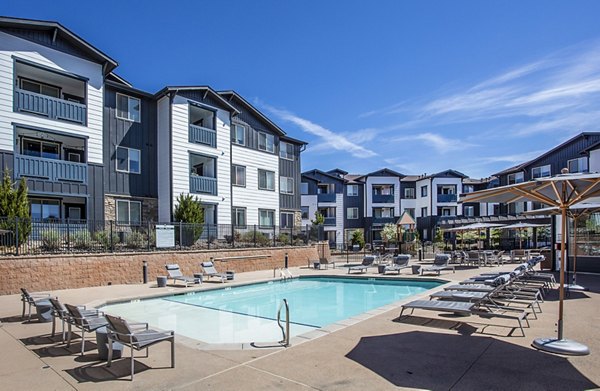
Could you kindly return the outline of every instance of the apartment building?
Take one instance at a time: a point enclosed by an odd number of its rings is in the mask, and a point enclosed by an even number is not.
[[[123,223],[138,223],[142,221],[171,221],[179,194],[196,195],[202,204],[206,223],[290,227],[301,222],[300,181],[300,155],[307,143],[291,137],[234,91],[217,92],[208,86],[166,87],[154,94],[139,90],[113,72],[118,63],[57,22],[0,17],[0,161],[16,180],[24,177],[28,186],[32,217],[36,219],[113,220]]]

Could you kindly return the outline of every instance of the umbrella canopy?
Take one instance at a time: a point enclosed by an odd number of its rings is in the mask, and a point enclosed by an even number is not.
[[[559,300],[558,339],[536,339],[533,344],[537,348],[552,352],[566,354],[589,354],[589,350],[586,346],[570,340],[563,339],[564,294],[566,246],[565,237],[567,230],[567,212],[570,207],[587,199],[600,195],[600,173],[584,174],[571,174],[564,168],[561,174],[553,177],[539,178],[526,182],[469,193],[462,198],[461,202],[490,202],[509,203],[533,201],[559,208],[561,212],[561,256]]]
[[[518,229],[537,228],[546,226],[549,224],[542,224],[526,223],[520,222],[515,224],[505,225],[504,225],[498,228],[503,229]]]
[[[569,207],[567,213],[569,217],[576,218],[583,215],[587,215],[595,213],[600,211],[600,203],[596,202],[584,202],[576,204]],[[562,213],[559,207],[548,207],[547,208],[537,209],[529,211],[523,212],[523,214],[528,215],[541,215],[545,216],[554,215],[559,215]]]
[[[471,231],[484,229],[491,228],[501,227],[505,226],[501,224],[489,223],[475,223],[466,225],[463,226],[446,229],[443,231],[450,232]]]

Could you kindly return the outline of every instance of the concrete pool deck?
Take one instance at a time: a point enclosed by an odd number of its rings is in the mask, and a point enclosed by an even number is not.
[[[110,369],[98,360],[94,337],[87,339],[85,356],[78,356],[79,342],[77,338],[69,349],[60,343],[60,336],[50,337],[51,323],[25,323],[20,319],[21,305],[19,295],[0,296],[0,344],[2,351],[0,370],[2,389],[78,390],[113,389],[177,390],[216,389],[230,390],[303,389],[335,390],[364,389],[372,390],[406,388],[443,390],[450,389],[558,389],[580,390],[596,388],[600,385],[600,275],[578,275],[578,282],[591,290],[587,292],[572,292],[565,304],[565,335],[588,345],[593,353],[584,357],[566,357],[547,354],[529,347],[534,338],[554,336],[558,310],[557,291],[552,291],[542,305],[543,313],[526,330],[527,337],[509,336],[514,323],[477,318],[459,318],[427,311],[415,311],[414,315],[398,319],[399,304],[379,310],[362,320],[317,331],[319,337],[311,340],[293,340],[290,348],[238,349],[206,349],[181,341],[176,343],[176,368],[170,369],[169,344],[159,344],[150,348],[150,357],[136,359],[136,374],[134,382],[129,381],[129,358],[117,360]],[[158,288],[153,283],[145,285],[117,285],[50,292],[65,303],[82,304],[190,291],[198,288]],[[442,272],[441,279],[457,281],[488,270],[512,270],[515,265],[505,265],[499,268],[464,269]],[[236,274],[236,284],[273,278],[273,270]],[[317,270],[297,268],[292,270],[293,275],[346,275],[346,269]],[[222,285],[216,282],[203,284],[202,289]],[[377,268],[371,268],[366,275],[375,277]],[[406,269],[401,276],[412,277]]]

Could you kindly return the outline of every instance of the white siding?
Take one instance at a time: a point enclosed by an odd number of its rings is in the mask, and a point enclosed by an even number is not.
[[[301,195],[301,206],[310,208],[309,209],[309,218],[307,219],[303,219],[302,221],[302,225],[306,226],[312,224],[311,220],[314,218],[314,215],[317,210],[317,195]]]
[[[160,222],[167,222],[171,221],[171,193],[170,172],[171,166],[169,148],[169,125],[170,121],[169,114],[169,97],[163,97],[158,101],[157,114],[157,120],[158,128],[157,133],[158,137],[157,144],[157,153],[158,159],[157,163],[158,187],[158,217]]]
[[[173,185],[172,194],[174,206],[176,197],[181,193],[188,194],[190,169],[189,160],[190,152],[195,152],[210,157],[214,157],[217,162],[217,195],[196,194],[202,202],[217,204],[217,224],[231,224],[231,203],[230,188],[231,178],[230,155],[230,113],[217,108],[216,130],[217,134],[217,149],[201,144],[188,142],[189,118],[189,106],[187,98],[176,96],[172,105],[172,159]]]
[[[336,243],[338,246],[344,244],[344,234],[343,236],[344,228],[344,221],[345,213],[343,200],[344,198],[344,193],[336,194]]]
[[[429,211],[429,215],[437,215],[437,211],[438,207],[452,207],[456,208],[456,215],[462,215],[462,204],[458,204],[458,202],[448,202],[438,203],[437,198],[437,189],[438,185],[456,185],[456,195],[458,200],[458,195],[462,193],[462,178],[446,177],[441,178],[433,178],[432,181],[431,190],[428,194],[428,197],[431,197],[433,202],[433,207],[431,211]]]
[[[416,197],[415,204],[416,208],[415,213],[415,217],[424,217],[421,213],[421,209],[426,206],[428,214],[428,216],[432,215],[431,206],[431,202],[430,200],[432,189],[430,185],[430,179],[428,178],[426,179],[418,180],[416,183]],[[427,197],[421,197],[421,187],[427,186]]]
[[[0,149],[4,150],[13,151],[13,122],[80,135],[88,136],[88,162],[102,164],[103,160],[102,149],[103,121],[103,78],[101,65],[4,33],[0,31]],[[63,121],[59,121],[26,114],[13,112],[14,61],[12,56],[85,77],[89,79],[87,86],[87,126],[79,125]]]
[[[252,225],[258,224],[258,209],[266,209],[275,210],[275,225],[279,226],[279,163],[277,154],[271,154],[235,145],[232,145],[232,164],[246,166],[246,187],[233,186],[232,190],[233,194],[233,206],[242,207],[246,207],[247,224]],[[275,191],[258,190],[258,168],[265,170],[275,172]]]
[[[372,186],[378,184],[394,185],[394,203],[379,203],[375,204],[376,207],[394,207],[394,216],[400,216],[400,203],[399,201],[401,196],[400,191],[400,178],[396,177],[373,176],[367,178],[365,188],[365,198],[366,202],[365,215],[367,217],[372,217],[373,200],[372,202],[373,189]]]

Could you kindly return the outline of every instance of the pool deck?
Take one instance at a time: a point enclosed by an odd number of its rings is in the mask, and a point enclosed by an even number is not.
[[[600,381],[600,275],[578,275],[578,283],[591,289],[586,292],[572,292],[565,304],[565,335],[588,345],[593,353],[583,357],[565,357],[543,353],[530,347],[533,338],[554,336],[558,310],[557,291],[552,291],[542,305],[543,313],[526,328],[526,337],[510,335],[514,322],[471,317],[463,318],[416,310],[413,315],[398,319],[400,302],[358,319],[330,326],[326,331],[315,331],[312,339],[295,337],[290,348],[238,349],[207,348],[184,341],[176,342],[176,369],[170,369],[169,344],[165,343],[151,347],[149,357],[136,359],[136,373],[134,382],[129,381],[129,359],[116,360],[109,369],[98,358],[93,338],[87,339],[85,356],[79,356],[79,338],[68,350],[60,341],[60,336],[50,337],[51,323],[24,322],[20,319],[21,307],[19,295],[0,296],[0,344],[2,351],[0,370],[2,389],[77,390],[113,389],[118,390],[181,390],[214,389],[222,390],[315,389],[320,390],[447,389],[578,390],[598,388]],[[56,291],[50,292],[65,303],[84,304],[220,287],[218,282],[208,282],[199,287],[178,287],[156,288],[154,283],[146,285],[120,285]],[[441,279],[458,281],[481,272],[513,269],[514,265],[475,269],[468,268],[442,272]],[[236,274],[235,284],[272,279],[273,270]],[[306,268],[291,269],[293,275],[346,275],[346,269],[315,270]],[[378,276],[376,268],[371,268],[366,276]],[[405,277],[412,277],[408,268],[401,273]],[[405,301],[428,297],[424,294]]]

